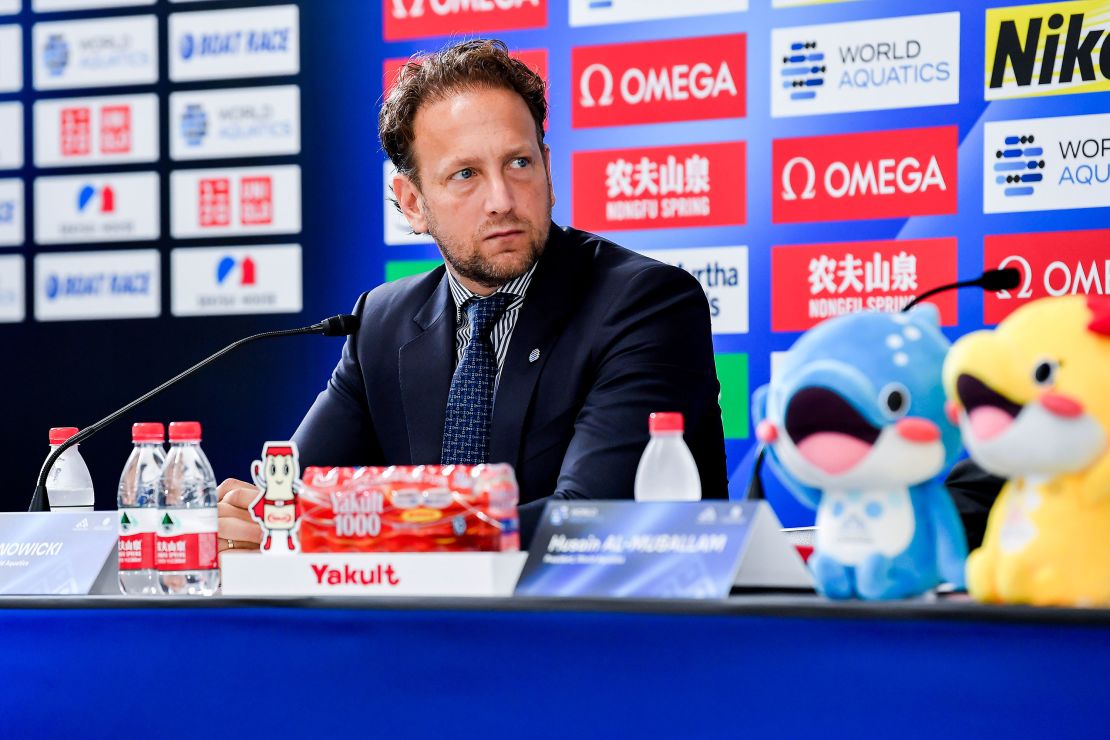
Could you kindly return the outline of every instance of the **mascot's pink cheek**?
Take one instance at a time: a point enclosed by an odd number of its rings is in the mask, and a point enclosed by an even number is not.
[[[778,437],[778,431],[774,424],[764,419],[757,425],[756,432],[757,439],[762,442],[768,444],[775,442]]]
[[[1040,401],[1047,410],[1056,415],[1067,418],[1074,418],[1083,415],[1084,411],[1082,404],[1075,400],[1065,395],[1053,392],[1046,392],[1040,397]]]
[[[971,411],[968,416],[968,420],[973,435],[980,440],[989,440],[1003,433],[1013,422],[1014,418],[1008,413],[996,407],[990,406],[981,406]]]
[[[809,462],[830,475],[842,473],[857,465],[871,450],[871,445],[855,437],[835,432],[821,432],[810,435],[797,445],[798,452]]]
[[[960,407],[953,401],[949,400],[945,402],[945,412],[946,416],[952,425],[958,426],[959,422],[959,417]]]

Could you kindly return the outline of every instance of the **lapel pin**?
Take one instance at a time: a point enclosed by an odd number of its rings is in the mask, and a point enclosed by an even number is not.
[[[540,358],[540,351],[537,347],[530,352],[528,359],[531,364],[535,362]]]

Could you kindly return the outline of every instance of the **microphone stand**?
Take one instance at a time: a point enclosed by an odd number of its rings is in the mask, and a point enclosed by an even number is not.
[[[296,335],[321,333],[327,336],[338,336],[350,334],[357,329],[357,317],[341,315],[310,326],[294,329],[270,331],[246,337],[236,341],[198,363],[106,417],[82,429],[51,452],[41,469],[28,512],[51,511],[46,488],[46,480],[55,462],[69,448],[89,438],[125,414],[158,395],[175,384],[220,358],[247,344],[263,339]]]

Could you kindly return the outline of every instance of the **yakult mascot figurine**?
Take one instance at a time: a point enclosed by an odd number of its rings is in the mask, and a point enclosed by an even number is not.
[[[941,369],[950,344],[939,329],[939,315],[934,305],[922,304],[906,314],[865,312],[829,319],[803,334],[786,355],[770,384],[759,388],[752,398],[758,437],[767,450],[770,466],[801,502],[817,510],[815,547],[809,563],[818,591],[829,598],[897,599],[923,594],[945,580],[962,588],[967,541],[954,504],[940,479],[960,454],[959,431],[945,416]]]
[[[302,485],[300,479],[299,454],[295,443],[290,441],[266,442],[263,448],[263,459],[253,461],[251,468],[252,479],[261,491],[250,507],[252,516],[262,527],[265,535],[261,547],[263,553],[279,554],[299,551],[299,544],[295,536],[301,508],[299,497]]]
[[[992,331],[974,332],[956,342],[944,366],[944,384],[951,401],[950,412],[959,422],[966,447],[976,463],[994,475],[1008,479],[990,512],[983,546],[969,557],[967,568],[968,593],[978,601],[1043,605],[1110,606],[1110,394],[1110,297],[1065,296],[1036,300],[1017,309]]]

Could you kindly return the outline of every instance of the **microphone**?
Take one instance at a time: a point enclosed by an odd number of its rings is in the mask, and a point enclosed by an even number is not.
[[[243,338],[227,346],[106,417],[83,429],[55,449],[48,457],[39,475],[28,512],[51,511],[46,490],[46,479],[56,460],[69,448],[89,438],[125,414],[139,406],[223,356],[249,343],[262,339],[307,334],[321,334],[325,336],[347,336],[356,332],[359,326],[359,317],[347,314],[331,317],[312,325],[300,328],[265,332]]]
[[[986,291],[994,292],[1015,289],[1021,284],[1021,273],[1017,268],[988,269],[978,278],[944,285],[931,289],[913,299],[901,311],[906,312],[915,305],[928,297],[945,291],[967,287],[979,287]]]
[[[343,314],[328,318],[323,321],[306,328],[316,330],[325,336],[347,336],[356,332],[359,326],[359,321],[358,317],[350,314]]]

